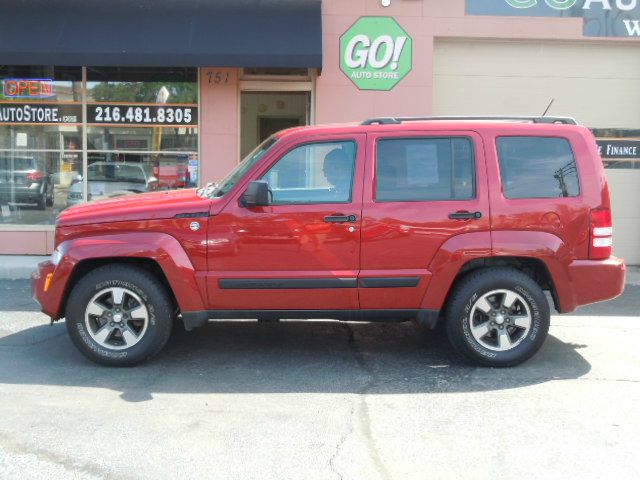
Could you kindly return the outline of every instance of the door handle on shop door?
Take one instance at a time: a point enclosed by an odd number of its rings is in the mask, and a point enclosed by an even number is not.
[[[358,219],[356,215],[332,215],[328,216],[324,216],[324,221],[327,223],[341,223],[354,222]]]
[[[480,219],[482,216],[481,212],[475,211],[477,212],[459,211],[458,212],[454,212],[449,214],[448,217],[450,219]]]

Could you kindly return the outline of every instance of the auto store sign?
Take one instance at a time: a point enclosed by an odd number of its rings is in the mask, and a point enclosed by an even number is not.
[[[584,36],[601,37],[635,37],[640,38],[640,0],[466,0],[466,15],[520,16],[545,17],[583,17],[583,32]]]
[[[0,102],[0,124],[76,124],[81,123],[82,109],[82,105],[73,103],[65,104],[41,103],[30,103]]]
[[[361,17],[340,37],[340,67],[344,74],[361,90],[390,90],[408,74],[412,67],[412,39],[402,27],[392,17]]]

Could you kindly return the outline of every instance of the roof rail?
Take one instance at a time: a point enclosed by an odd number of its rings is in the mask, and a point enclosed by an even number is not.
[[[459,121],[470,120],[493,121],[512,121],[527,122],[545,124],[558,124],[577,125],[576,119],[569,117],[555,117],[547,116],[543,117],[515,116],[426,116],[424,117],[380,117],[367,119],[360,124],[363,125],[379,125],[400,124],[404,122],[419,121]]]

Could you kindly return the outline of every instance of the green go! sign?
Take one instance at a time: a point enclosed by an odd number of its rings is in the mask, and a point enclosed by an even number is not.
[[[360,90],[390,90],[409,73],[412,67],[412,39],[402,27],[392,17],[361,17],[340,37],[340,68]]]

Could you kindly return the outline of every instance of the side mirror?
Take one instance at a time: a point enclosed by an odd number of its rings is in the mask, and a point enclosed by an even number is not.
[[[259,180],[255,181],[251,181],[242,197],[242,205],[246,207],[267,206],[270,204],[270,194],[268,182],[263,180]]]

